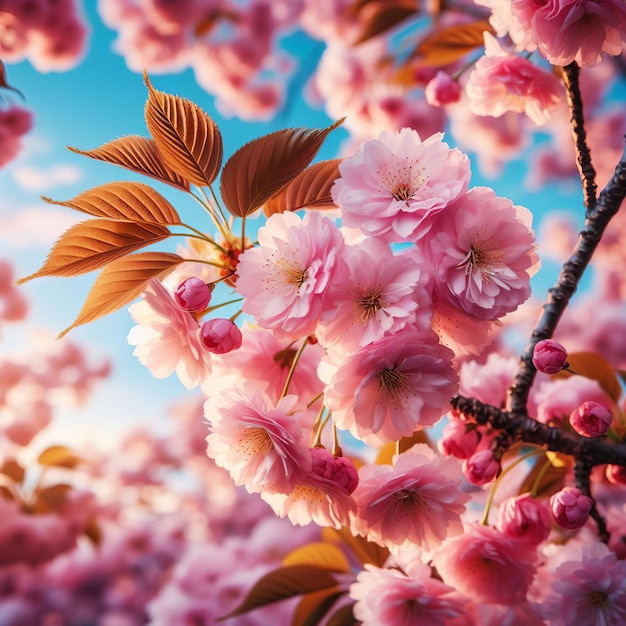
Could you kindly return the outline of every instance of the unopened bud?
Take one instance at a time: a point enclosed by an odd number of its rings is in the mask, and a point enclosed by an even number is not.
[[[525,541],[533,545],[537,545],[547,539],[550,533],[552,522],[550,512],[546,506],[527,493],[520,496],[508,498],[499,506],[496,527],[501,533],[511,538]]]
[[[550,502],[551,510],[554,521],[561,527],[567,529],[576,529],[582,527],[586,522],[593,504],[593,500],[589,497],[583,494],[578,488],[570,487],[566,487],[551,496]]]
[[[501,472],[501,467],[500,463],[494,456],[492,450],[480,450],[472,455],[470,458],[464,461],[462,469],[464,474],[468,481],[476,485],[480,485],[488,483],[498,477]]]
[[[189,312],[195,312],[204,310],[208,305],[211,299],[212,288],[201,279],[194,276],[186,279],[176,288],[174,296],[179,307],[183,310]]]
[[[559,343],[550,339],[545,339],[540,341],[535,345],[533,353],[532,361],[536,369],[542,373],[551,374],[555,374],[562,370],[567,364],[567,350]]]
[[[223,354],[239,348],[242,342],[242,334],[238,327],[229,319],[218,318],[209,320],[203,323],[200,331],[203,344],[210,352],[217,354]]]
[[[460,459],[468,459],[476,450],[481,439],[481,435],[475,426],[472,427],[458,419],[452,418],[444,428],[438,443],[438,448],[440,453],[448,456],[453,456]]]
[[[570,424],[578,434],[587,437],[595,437],[605,435],[611,427],[613,416],[611,411],[603,405],[593,401],[587,401],[582,404],[574,411],[570,414]]]
[[[461,97],[461,88],[458,82],[445,72],[439,70],[436,75],[429,81],[425,89],[425,97],[427,102],[432,106],[441,106],[458,102]]]

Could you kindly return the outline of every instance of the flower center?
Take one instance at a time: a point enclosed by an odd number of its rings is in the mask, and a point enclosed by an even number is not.
[[[419,168],[416,162],[411,160],[407,157],[404,163],[396,163],[388,164],[383,168],[378,171],[381,180],[380,191],[390,193],[395,200],[401,202],[406,202],[414,197],[417,192],[422,186],[426,178],[423,174],[425,168]]]
[[[297,485],[292,492],[290,498],[294,501],[303,501],[311,504],[316,503],[320,504],[324,502],[326,498],[325,494],[321,490],[314,487],[303,485]]]
[[[356,300],[355,307],[357,316],[361,321],[365,322],[375,315],[377,311],[383,307],[383,303],[381,299],[382,295],[382,290],[379,289],[374,292],[367,294]]]
[[[592,605],[596,607],[605,611],[609,609],[610,605],[610,600],[607,594],[603,592],[599,591],[594,591],[590,596],[589,600]]]
[[[238,442],[237,448],[240,453],[247,458],[253,456],[260,455],[264,456],[274,448],[272,440],[267,431],[262,428],[246,428],[243,432]]]
[[[392,369],[384,368],[379,375],[379,389],[391,395],[398,395],[406,388],[407,382],[407,377],[403,372],[396,369]]]
[[[456,266],[457,269],[463,269],[466,277],[472,275],[477,271],[481,273],[482,282],[486,284],[495,276],[495,266],[499,260],[500,256],[496,248],[490,249],[486,247],[480,247],[472,245],[466,255]]]

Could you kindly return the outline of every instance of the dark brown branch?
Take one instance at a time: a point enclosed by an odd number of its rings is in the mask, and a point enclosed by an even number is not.
[[[510,392],[510,409],[513,414],[525,414],[528,395],[536,373],[532,360],[534,346],[539,340],[552,337],[558,323],[578,285],[581,278],[611,219],[617,212],[626,195],[626,153],[624,153],[620,162],[617,166],[614,175],[602,192],[593,209],[587,212],[587,216],[573,253],[563,266],[556,285],[548,291],[548,302],[544,305],[542,317],[533,332],[529,343],[521,360],[520,369]]]
[[[455,396],[451,402],[452,407],[466,419],[481,425],[489,425],[495,429],[507,432],[512,442],[532,443],[553,451],[580,459],[584,459],[591,467],[604,464],[626,466],[626,443],[617,443],[605,437],[588,438],[541,423],[527,416],[506,411],[494,406],[485,404],[474,398],[467,398],[463,396]]]
[[[589,211],[595,206],[597,185],[595,181],[596,173],[591,160],[590,151],[586,141],[586,132],[584,123],[583,106],[579,83],[580,69],[575,61],[563,68],[563,74],[571,116],[571,124],[575,143],[577,158],[577,164],[582,182],[585,206]]]
[[[607,544],[609,543],[610,535],[604,518],[597,509],[595,501],[592,496],[591,491],[591,482],[590,477],[593,465],[589,459],[581,458],[577,458],[574,468],[574,473],[575,485],[585,495],[592,498],[593,502],[592,507],[589,514],[596,523],[598,530],[598,536],[600,540]]]

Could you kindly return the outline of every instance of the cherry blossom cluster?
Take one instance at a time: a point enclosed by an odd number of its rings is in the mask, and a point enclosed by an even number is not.
[[[85,51],[87,42],[88,28],[82,13],[82,5],[79,0],[1,0],[0,5],[0,58],[7,62],[16,62],[27,58],[38,71],[46,72],[53,71],[64,71],[76,65]]]

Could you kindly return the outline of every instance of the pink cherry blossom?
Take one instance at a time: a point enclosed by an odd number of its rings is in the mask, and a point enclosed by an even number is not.
[[[422,565],[412,568],[410,576],[396,569],[383,569],[367,563],[365,569],[358,574],[357,581],[350,586],[350,597],[357,602],[353,608],[354,617],[364,626],[424,624],[431,626],[442,626],[463,614],[463,600],[455,593],[453,588],[432,577],[429,566]]]
[[[244,296],[243,311],[254,316],[259,325],[285,335],[300,336],[313,333],[324,309],[327,292],[335,274],[337,260],[344,247],[343,237],[335,224],[329,219],[315,212],[307,213],[303,219],[291,212],[272,215],[258,233],[259,245],[245,251],[240,257],[237,272],[237,291]]]
[[[210,354],[202,344],[199,332],[200,327],[192,314],[181,310],[170,292],[157,279],[152,279],[144,292],[142,300],[128,307],[132,317],[138,325],[131,329],[128,336],[128,342],[136,347],[133,353],[150,371],[155,378],[166,378],[175,371],[184,386],[191,389],[199,385],[211,371]]]
[[[20,152],[22,145],[21,138],[31,129],[33,116],[30,110],[17,106],[11,106],[7,108],[0,108],[0,168],[4,166],[16,157]],[[0,22],[0,32],[2,29],[1,20]]]
[[[596,402],[588,401],[578,407],[570,416],[570,424],[578,434],[587,437],[595,437],[605,435],[610,429],[613,419],[612,411],[605,406]]]
[[[617,626],[626,622],[626,561],[618,560],[615,554],[598,541],[580,547],[578,559],[565,561],[554,570],[551,585],[553,590],[545,596],[541,604],[543,616],[551,626],[577,626],[581,624],[601,624]]]
[[[432,218],[467,189],[470,176],[469,158],[457,149],[452,149],[444,142],[442,133],[436,133],[423,141],[415,130],[404,128],[398,132],[382,132],[377,139],[364,142],[353,156],[345,158],[340,165],[341,178],[336,181],[331,191],[333,200],[342,209],[343,225],[359,228],[368,235],[384,238],[387,242],[417,241],[430,229]]]
[[[486,320],[494,320],[514,310],[530,296],[530,279],[538,269],[539,265],[531,224],[532,216],[528,210],[514,205],[510,200],[496,196],[495,191],[485,187],[476,187],[461,197],[440,216],[428,241],[429,252],[437,273],[435,288],[440,297],[471,315]]]
[[[464,511],[468,495],[460,491],[459,462],[455,459],[439,455],[425,444],[417,444],[407,451],[394,457],[393,465],[365,465],[359,472],[360,482],[354,494],[357,507],[352,527],[355,532],[390,549],[395,554],[411,546],[417,546],[425,550],[430,550],[440,545],[445,538],[462,532],[461,515]]]
[[[453,586],[460,592],[481,602],[507,605],[521,603],[525,598],[536,571],[535,565],[536,554],[526,542],[514,541],[502,534],[495,528],[478,524],[470,524],[465,527],[465,533],[447,540],[434,556],[433,563],[445,583]]]
[[[208,395],[212,395],[215,390],[214,380],[220,379],[222,386],[237,386],[244,380],[254,381],[256,386],[267,394],[275,401],[280,397],[299,345],[286,338],[279,338],[271,331],[246,322],[242,326],[242,346],[233,352],[213,356],[213,377],[206,379],[203,391]],[[307,344],[299,359],[289,386],[289,392],[308,402],[323,390],[323,385],[317,375],[317,369],[324,351],[320,344]]]
[[[588,496],[583,494],[578,488],[572,487],[565,487],[558,492],[552,495],[550,502],[551,509],[554,520],[560,527],[567,529],[577,529],[582,527],[586,522],[593,504],[593,500]]]
[[[367,238],[357,244],[346,247],[335,279],[328,292],[328,306],[320,321],[319,338],[324,345],[339,343],[343,349],[352,349],[373,342],[414,323],[418,314],[426,318],[426,327],[430,317],[430,297],[425,288],[427,275],[409,255],[395,256],[388,245],[372,238]]]
[[[355,506],[354,500],[349,490],[353,482],[346,482],[345,477],[342,472],[336,471],[330,452],[321,448],[314,448],[311,456],[312,462],[312,470],[301,478],[289,494],[261,492],[261,496],[272,508],[278,517],[282,518],[287,517],[294,525],[305,526],[312,522],[320,526],[338,528],[349,525],[351,514],[354,510]]]
[[[205,405],[205,416],[209,420],[211,433],[207,438],[207,455],[214,459],[217,465],[228,470],[236,485],[244,485],[250,493],[260,492],[267,493],[279,492],[290,493],[299,479],[312,468],[310,450],[302,442],[302,434],[296,417],[293,413],[297,400],[296,396],[285,396],[275,405],[267,395],[255,388],[252,383],[244,383],[242,388],[226,389],[213,400],[209,400]]]
[[[516,540],[526,541],[534,545],[538,545],[547,539],[551,531],[552,523],[549,509],[541,502],[527,493],[520,496],[510,497],[500,504],[496,523],[496,528],[504,535]]]
[[[621,0],[544,0],[539,4],[533,0],[512,0],[509,9],[518,21],[523,32],[529,34],[532,42],[553,65],[566,65],[574,61],[581,65],[593,66],[602,61],[603,53],[614,55],[622,54],[623,44],[626,40],[626,7]]]
[[[537,342],[534,346],[532,360],[533,364],[538,371],[548,374],[555,374],[563,369],[567,364],[567,350],[559,343],[550,339],[544,339]]]
[[[469,76],[465,88],[471,111],[477,115],[499,117],[508,111],[524,113],[537,125],[545,123],[550,117],[552,112],[564,104],[564,91],[561,83],[555,75],[542,69],[530,61],[513,53],[507,53],[489,33],[485,33],[486,50],[485,55],[478,60]]]
[[[494,352],[489,355],[483,364],[476,361],[466,361],[461,365],[460,372],[459,393],[467,397],[475,397],[484,403],[503,408],[506,402],[507,390],[513,383],[519,367],[519,359],[512,357],[506,357]]]
[[[406,329],[363,347],[338,364],[334,364],[325,356],[319,374],[327,384],[325,395],[328,408],[332,411],[333,419],[338,428],[350,430],[355,437],[372,442],[396,441],[403,436],[410,436],[414,431],[435,424],[447,410],[449,400],[457,390],[457,375],[452,365],[453,352],[438,343],[437,335],[431,331],[421,332],[411,329]]]

